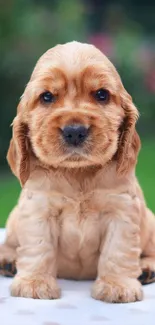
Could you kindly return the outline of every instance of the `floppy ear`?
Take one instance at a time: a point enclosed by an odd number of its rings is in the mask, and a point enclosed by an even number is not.
[[[10,142],[10,144],[7,155],[7,160],[10,166],[12,171],[15,175],[20,181],[21,185],[23,186],[28,178],[29,174],[30,164],[30,155],[29,144],[27,135],[28,131],[28,129],[27,125],[23,123],[20,114],[20,112],[15,118],[12,125],[13,125],[13,136]]]
[[[125,117],[121,127],[120,134],[118,149],[116,156],[117,162],[117,170],[118,174],[125,174],[135,166],[137,162],[137,159],[141,144],[140,139],[135,127],[138,117],[139,116],[138,111],[134,104],[133,104],[131,96],[124,90],[123,94],[121,97],[121,104],[123,108],[125,113]]]

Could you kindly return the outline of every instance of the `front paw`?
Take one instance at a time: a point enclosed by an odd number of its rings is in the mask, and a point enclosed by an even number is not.
[[[139,301],[143,299],[143,294],[142,290],[141,285],[136,279],[128,278],[105,277],[101,279],[97,279],[94,284],[92,290],[92,297],[98,300],[107,301],[105,302],[123,303]]]
[[[57,284],[56,280],[52,277],[47,276],[43,277],[37,275],[21,277],[21,276],[16,275],[12,283],[11,288],[11,294],[12,296],[29,298],[40,299],[56,299],[60,298],[61,294],[61,292]]]

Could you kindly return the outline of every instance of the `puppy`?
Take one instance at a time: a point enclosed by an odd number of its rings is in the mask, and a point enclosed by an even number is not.
[[[0,247],[0,258],[1,264],[5,261],[11,262],[16,260],[17,272],[11,286],[11,294],[15,296],[45,299],[59,298],[61,294],[57,281],[57,277],[69,279],[94,279],[91,294],[95,299],[111,302],[132,302],[143,299],[141,283],[136,279],[141,275],[142,270],[155,270],[155,222],[153,214],[147,209],[143,195],[135,175],[135,168],[140,145],[140,140],[135,128],[138,117],[138,112],[132,101],[131,97],[124,88],[118,73],[108,58],[92,45],[71,42],[63,45],[59,45],[47,51],[38,61],[18,106],[16,116],[13,122],[13,134],[8,152],[7,158],[12,171],[19,180],[22,186],[22,190],[18,204],[10,215],[7,224],[7,235],[5,243]]]

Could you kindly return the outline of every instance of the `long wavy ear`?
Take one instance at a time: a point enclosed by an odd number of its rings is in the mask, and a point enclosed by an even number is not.
[[[116,156],[117,162],[117,171],[119,175],[125,174],[133,168],[136,164],[138,155],[141,145],[140,139],[135,127],[136,127],[136,123],[139,115],[137,109],[133,103],[132,100],[131,96],[124,90],[122,95],[121,98],[121,104],[123,108],[125,113],[125,117],[121,127],[120,134],[118,149]]]
[[[29,176],[30,168],[30,157],[29,144],[27,135],[28,131],[27,125],[22,122],[22,119],[20,113],[18,113],[13,122],[13,134],[8,151],[7,156],[7,160],[10,166],[12,171],[18,179],[19,179],[22,186],[24,185]]]

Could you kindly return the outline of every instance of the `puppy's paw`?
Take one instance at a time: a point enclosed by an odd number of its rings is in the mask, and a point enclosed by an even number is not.
[[[142,259],[141,257],[140,264],[142,271],[142,273],[138,279],[143,285],[148,284],[154,282],[155,282],[155,257],[143,257]]]
[[[11,286],[11,294],[12,296],[29,298],[40,299],[56,299],[60,298],[61,294],[60,288],[58,286],[56,280],[52,277],[46,277],[46,274],[45,277],[35,276],[19,277],[21,276],[16,275]]]
[[[16,273],[16,267],[15,263],[16,257],[16,252],[15,248],[9,246],[5,244],[1,245],[0,246],[0,274],[5,276],[10,277],[14,276]]]
[[[92,290],[92,297],[98,300],[107,301],[105,302],[123,303],[139,301],[143,299],[143,294],[142,290],[141,285],[136,279],[128,278],[121,278],[105,277],[101,279],[97,279],[94,284]]]

